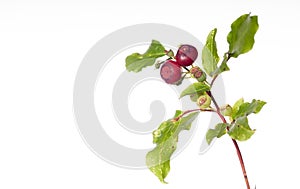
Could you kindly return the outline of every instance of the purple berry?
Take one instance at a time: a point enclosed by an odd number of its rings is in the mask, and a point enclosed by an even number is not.
[[[171,60],[167,60],[162,66],[160,72],[161,77],[166,83],[170,84],[174,84],[180,80],[181,78],[181,68],[176,62]]]
[[[178,50],[176,56],[176,60],[179,65],[184,66],[188,66],[192,65],[197,58],[198,57],[198,53],[197,49],[193,46],[189,45],[182,45]]]

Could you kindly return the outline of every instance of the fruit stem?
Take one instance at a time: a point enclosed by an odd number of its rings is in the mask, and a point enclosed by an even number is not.
[[[186,71],[190,72],[190,71],[187,67],[183,66],[182,66]]]
[[[217,78],[218,76],[218,74],[214,76],[212,80],[210,85],[212,86]]]
[[[217,112],[220,112],[220,109],[213,95],[212,95],[211,91],[206,91],[207,95],[209,95],[211,98],[213,102],[213,104],[215,105]],[[224,119],[226,119],[224,118]],[[222,120],[223,121],[223,120]],[[225,121],[226,121],[226,120]]]
[[[219,69],[223,66],[221,65],[226,65],[226,64],[229,60],[231,58],[231,54],[228,52],[224,54],[223,60],[219,68],[217,69],[221,70]],[[212,87],[215,81],[219,75],[221,73],[219,73],[215,75],[214,76],[212,80],[210,86],[211,84],[211,88]]]
[[[177,121],[183,117],[183,116],[192,112],[200,111],[207,112],[215,112],[215,110],[210,108],[209,109],[205,109],[199,108],[198,109],[194,109],[185,111],[177,117],[172,120]]]
[[[241,166],[245,181],[247,188],[248,189],[250,189],[250,186],[246,171],[246,170],[242,155],[237,142],[235,139],[232,139],[232,141],[235,147],[239,160]],[[207,91],[207,94],[211,97],[212,101],[216,108],[216,112],[219,116],[223,123],[227,123],[227,122],[224,116],[221,114],[220,109],[214,97],[211,92],[212,91]],[[229,129],[227,126],[227,130]]]

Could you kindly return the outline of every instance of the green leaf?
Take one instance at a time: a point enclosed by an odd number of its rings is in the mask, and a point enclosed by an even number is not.
[[[260,111],[266,103],[266,102],[259,100],[257,100],[253,99],[251,103],[242,101],[235,104],[233,109],[234,109],[233,113],[232,114],[232,119],[235,119],[240,117],[247,116],[252,113],[258,114],[257,113],[261,112]]]
[[[248,122],[248,120],[246,116],[242,116],[244,117],[239,117],[230,127],[230,128],[228,132],[229,136],[234,139],[240,141],[245,141],[249,139],[255,132],[255,130],[252,130],[249,125]]]
[[[176,110],[174,117],[175,118],[182,114],[184,112],[181,110]]]
[[[157,145],[154,149],[147,153],[146,158],[146,163],[151,172],[155,174],[162,183],[166,183],[165,179],[168,174],[170,170],[170,159],[173,153],[177,147],[178,137],[179,133],[183,130],[189,130],[193,121],[195,120],[199,113],[200,112],[192,113],[185,117],[183,117],[177,121],[174,121],[174,119],[167,120],[160,125],[158,129],[153,132],[153,142]],[[179,116],[179,111],[177,111],[175,115]]]
[[[217,29],[215,28],[209,33],[205,46],[203,47],[202,54],[202,64],[204,69],[208,75],[213,76],[213,72],[217,69],[217,65],[219,60],[219,56],[218,56],[216,43],[215,38],[217,31]]]
[[[181,99],[184,96],[193,94],[198,93],[205,92],[211,89],[210,88],[207,84],[206,84],[203,82],[198,82],[194,83],[189,86],[183,91],[182,92],[180,96]]]
[[[244,99],[242,98],[237,101],[235,103],[232,108],[232,117],[235,117],[236,113],[239,111],[239,107],[244,103]]]
[[[191,113],[187,116],[186,117],[182,117],[179,121],[179,125],[177,131],[178,133],[175,133],[178,135],[179,133],[180,131],[185,130],[189,130],[191,128],[192,122],[196,119],[199,114],[199,112],[193,112],[195,113]]]
[[[165,180],[170,170],[170,160],[171,156],[175,150],[177,144],[172,140],[170,139],[163,144],[165,145],[158,145],[151,151],[147,153],[146,158],[146,163],[150,171],[155,175],[156,175],[159,180],[163,183],[167,183]],[[174,143],[175,145],[175,146],[173,145]]]
[[[152,132],[153,136],[153,143],[158,144],[162,142],[163,141],[165,141],[165,139],[170,137],[173,133],[171,132],[174,127],[176,127],[175,123],[171,120],[168,120],[162,123],[161,124],[158,129]]]
[[[205,93],[203,92],[200,92],[192,94],[190,96],[191,101],[196,102],[197,102],[198,98]]]
[[[134,53],[126,57],[126,69],[129,71],[138,72],[142,70],[144,68],[148,66],[152,66],[155,62],[156,58],[162,57],[162,56],[166,55],[165,49],[163,45],[158,41],[154,40],[152,40],[152,42],[150,46],[146,52],[144,54]]]
[[[226,123],[220,123],[215,126],[215,129],[209,129],[206,134],[206,140],[208,144],[211,144],[212,141],[215,137],[219,138],[223,136],[225,133],[226,135],[226,128],[230,125]]]
[[[232,115],[232,108],[228,103],[227,105],[220,107],[220,111],[222,115],[231,117]]]
[[[228,53],[224,53],[223,58],[221,65],[217,68],[213,74],[214,75],[220,74],[221,73],[225,71],[229,71],[230,69],[227,64],[227,63],[229,59],[230,58]]]
[[[231,26],[231,30],[227,37],[227,40],[229,44],[229,52],[230,56],[237,58],[241,53],[242,54],[246,53],[251,50],[255,42],[254,37],[259,27],[258,22],[258,17],[256,16],[250,16],[250,14],[241,15],[238,19],[233,22]]]

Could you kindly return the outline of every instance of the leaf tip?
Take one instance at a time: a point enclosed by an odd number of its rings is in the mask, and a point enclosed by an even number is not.
[[[168,184],[168,182],[167,182],[163,179],[159,181],[164,184]]]

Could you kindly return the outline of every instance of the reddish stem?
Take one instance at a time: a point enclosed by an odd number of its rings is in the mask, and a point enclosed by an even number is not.
[[[223,123],[227,123],[227,122],[224,116],[221,114],[220,109],[214,97],[211,92],[212,91],[207,91],[207,94],[211,97],[212,101],[216,108],[216,110],[212,109],[204,109],[198,108],[200,109],[194,109],[185,111],[180,115],[172,120],[177,121],[180,119],[185,115],[191,113],[191,112],[202,111],[216,112],[222,121]],[[239,160],[241,166],[245,181],[247,188],[248,189],[250,189],[250,186],[246,171],[245,166],[240,149],[239,148],[238,144],[235,139],[232,139],[232,141],[236,149]],[[229,129],[227,126],[227,130]]]
[[[231,58],[232,54],[231,54],[228,52],[224,54],[223,60],[221,64],[222,66],[223,62],[225,65],[229,60]],[[212,87],[215,81],[219,75],[220,74],[216,74],[213,78],[210,85],[212,86],[210,87]]]
[[[241,152],[237,143],[236,140],[232,139],[233,142],[237,152],[241,167],[242,167],[242,169],[245,181],[247,188],[248,189],[250,189],[250,186],[246,171],[244,163]]]
[[[243,160],[241,152],[239,148],[238,144],[235,139],[232,139],[232,141],[236,149],[239,160],[241,166],[245,181],[247,188],[248,189],[250,189],[250,186],[246,171],[245,165]],[[216,112],[219,116],[221,119],[223,123],[227,123],[227,122],[224,116],[221,114],[220,109],[214,97],[211,92],[212,91],[207,91],[207,94],[211,97],[212,101],[216,107]],[[229,129],[227,126],[227,130]]]
[[[190,71],[186,66],[182,66],[186,71],[190,72]]]
[[[197,108],[199,109],[194,109],[185,111],[180,115],[172,120],[177,121],[180,119],[185,115],[192,112],[199,111],[214,112],[214,110],[212,109],[205,109]]]
[[[210,85],[213,86],[214,83],[218,76],[219,75],[215,75],[212,80]]]

